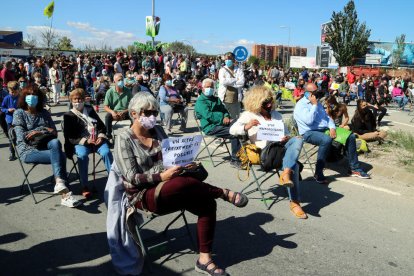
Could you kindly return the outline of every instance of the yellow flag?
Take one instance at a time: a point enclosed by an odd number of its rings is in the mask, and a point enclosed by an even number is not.
[[[54,9],[54,1],[50,2],[45,8],[44,11],[44,15],[48,17],[49,18],[53,15]]]

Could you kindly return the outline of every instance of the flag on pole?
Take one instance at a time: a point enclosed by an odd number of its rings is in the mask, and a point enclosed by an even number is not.
[[[50,2],[45,8],[44,11],[44,15],[48,17],[49,18],[53,16],[54,8],[54,1]]]

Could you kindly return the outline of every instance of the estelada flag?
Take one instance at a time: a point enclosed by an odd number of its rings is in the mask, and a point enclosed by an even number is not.
[[[54,1],[50,2],[45,8],[44,11],[44,15],[48,17],[49,18],[53,15],[54,9]]]

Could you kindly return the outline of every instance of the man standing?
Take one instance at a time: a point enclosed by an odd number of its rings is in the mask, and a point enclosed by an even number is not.
[[[236,155],[240,147],[240,143],[238,139],[229,133],[231,122],[230,116],[228,112],[220,99],[214,95],[214,80],[207,78],[202,81],[202,93],[196,101],[195,108],[196,115],[200,122],[202,130],[205,134],[226,139],[230,139],[232,151],[231,165],[238,168],[240,167],[240,162]]]
[[[112,123],[114,120],[117,121],[125,120],[129,119],[128,110],[128,105],[132,97],[132,94],[130,89],[124,86],[123,77],[121,73],[114,74],[114,85],[106,93],[104,103],[104,108],[107,113],[105,117],[105,123],[107,131],[107,135],[108,139],[112,139]]]
[[[234,54],[230,52],[225,55],[225,66],[220,69],[219,74],[219,81],[218,96],[223,103],[230,114],[231,119],[235,120],[239,117],[240,113],[240,103],[242,99],[242,88],[245,82],[244,73],[242,69],[235,67],[234,60],[235,62]]]
[[[59,69],[57,61],[56,60],[53,64],[52,68],[49,70],[49,74],[51,83],[52,89],[54,96],[54,102],[55,104],[59,104],[59,96],[60,98],[62,80],[63,76],[61,70]]]
[[[325,161],[330,149],[332,143],[332,139],[336,139],[336,127],[333,119],[328,116],[322,105],[315,96],[317,89],[316,85],[312,83],[306,84],[306,91],[304,97],[299,101],[297,103],[294,110],[294,118],[297,123],[300,135],[302,135],[305,142],[319,146],[314,179],[321,184],[328,184],[328,181],[324,175],[323,170],[325,166]],[[356,150],[356,138],[354,134],[351,134],[346,141],[345,150],[346,148],[351,174],[351,176],[362,178],[370,178],[368,174],[363,171],[360,167]],[[329,135],[324,134],[329,128]]]
[[[279,72],[278,68],[274,65],[271,70],[270,72],[271,78],[274,84],[279,84],[280,70]]]

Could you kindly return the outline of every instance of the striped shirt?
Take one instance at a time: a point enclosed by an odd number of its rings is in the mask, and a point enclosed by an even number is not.
[[[123,177],[124,187],[125,187],[128,199],[131,205],[135,205],[141,198],[146,189],[156,186],[157,184],[161,182],[161,173],[164,169],[162,159],[161,140],[167,137],[164,131],[160,126],[156,126],[151,132],[153,139],[151,148],[146,147],[135,135],[131,129],[126,130],[117,136],[117,138],[114,149],[115,161]]]

